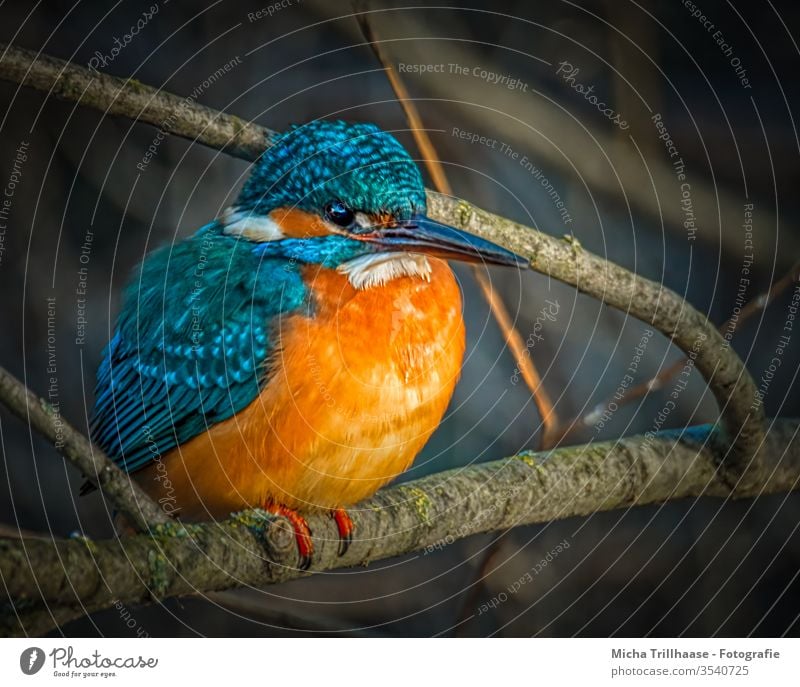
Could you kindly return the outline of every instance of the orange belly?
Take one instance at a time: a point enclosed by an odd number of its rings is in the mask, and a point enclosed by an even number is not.
[[[307,267],[304,276],[314,295],[314,316],[294,314],[281,320],[275,333],[281,342],[270,364],[269,380],[255,400],[241,412],[165,455],[162,461],[136,474],[144,489],[187,518],[224,517],[234,510],[277,503],[302,511],[348,506],[368,496],[408,468],[442,419],[459,375],[465,347],[460,290],[447,263],[431,258],[432,278],[402,277],[365,291],[353,289],[346,277],[332,270]]]

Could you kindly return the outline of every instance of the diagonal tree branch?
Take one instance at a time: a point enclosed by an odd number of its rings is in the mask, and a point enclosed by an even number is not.
[[[732,447],[725,454],[726,468],[731,470],[733,479],[741,478],[757,454],[764,438],[764,412],[752,378],[735,352],[724,345],[724,339],[704,315],[697,311],[677,294],[663,285],[633,273],[585,250],[575,238],[568,236],[560,240],[455,199],[428,192],[429,211],[434,217],[445,218],[460,228],[495,241],[529,258],[533,269],[570,285],[656,328],[693,359],[694,365],[706,380],[719,405],[726,436],[720,437]]]
[[[100,73],[44,54],[0,43],[0,78],[41,91],[61,99],[94,108],[107,114],[127,117],[159,127],[164,131],[194,140],[202,131],[202,138],[196,139],[208,146],[251,161],[256,159],[276,134],[232,115],[226,114],[198,104],[192,100],[144,85],[134,79],[123,79]]]
[[[741,482],[764,440],[764,412],[754,382],[735,352],[725,346],[721,335],[709,321],[672,290],[585,251],[570,235],[562,240],[475,207],[462,200],[428,191],[429,213],[435,218],[497,242],[529,258],[533,269],[570,285],[655,327],[692,358],[697,369],[706,380],[719,405],[725,434],[720,438],[731,448],[724,453],[731,480]],[[114,114],[153,124],[165,130],[248,160],[256,160],[277,136],[276,132],[136,82],[106,75],[96,75],[87,69],[52,57],[38,56],[31,51],[0,43],[0,78],[25,85]]]
[[[800,262],[797,262],[780,278],[774,282],[766,293],[761,293],[747,302],[738,314],[732,316],[717,328],[728,341],[753,315],[764,310],[773,300],[790,286],[800,280]],[[627,405],[654,391],[663,389],[669,380],[675,377],[682,368],[689,362],[689,358],[681,358],[661,371],[653,377],[628,389],[623,398],[618,401],[617,406]],[[556,435],[559,443],[564,440],[575,431],[593,426],[615,400],[612,396],[592,407],[588,414],[571,418],[558,428]]]
[[[800,423],[796,420],[775,420],[766,439],[763,463],[754,480],[734,491],[720,476],[711,426],[697,427],[650,437],[636,436],[592,445],[556,449],[544,454],[528,453],[472,467],[451,470],[382,491],[351,511],[359,536],[344,556],[338,556],[338,540],[333,521],[322,514],[308,519],[315,536],[315,554],[309,573],[354,566],[415,551],[432,552],[469,535],[687,497],[752,497],[797,489],[800,478]],[[141,535],[108,541],[69,540],[0,540],[0,574],[26,625],[20,627],[14,614],[5,613],[4,633],[34,633],[44,631],[52,613],[61,623],[120,601],[126,604],[148,603],[170,597],[248,585],[259,586],[279,583],[309,574],[296,569],[296,549],[293,536],[283,521],[260,511],[246,511],[223,522],[184,526],[176,523],[156,527],[153,536]]]
[[[0,367],[0,401],[21,419],[47,439],[86,476],[91,482],[105,493],[119,510],[123,512],[140,531],[147,531],[149,526],[170,521],[168,515],[127,475],[81,433],[70,425],[51,404],[34,394],[6,370]]]

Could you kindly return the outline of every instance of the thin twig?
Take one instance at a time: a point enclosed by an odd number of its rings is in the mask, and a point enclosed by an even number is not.
[[[524,341],[518,331],[513,325],[510,315],[502,300],[496,296],[486,275],[476,269],[475,275],[479,285],[505,337],[507,344],[511,350],[523,379],[530,390],[536,403],[542,421],[543,429],[540,441],[540,449],[546,449],[552,447],[552,432],[558,425],[558,417],[549,396],[545,390],[540,376],[529,354]]]
[[[542,423],[542,431],[539,437],[539,449],[549,448],[559,422],[553,406],[534,363],[502,300],[493,289],[490,281],[481,269],[475,266],[472,273],[513,356],[523,379],[531,392]],[[435,187],[439,193],[454,195],[436,148],[430,138],[415,104],[398,74],[383,52],[367,11],[356,16],[362,33],[377,59],[383,66],[398,101],[403,109],[410,128]],[[506,535],[500,534],[486,549],[476,569],[476,578],[470,586],[472,591],[466,598],[457,616],[460,621],[468,614],[473,601],[480,596],[487,567]],[[368,2],[353,3],[356,9],[366,10]],[[458,622],[456,627],[464,627],[463,623]]]
[[[543,430],[540,436],[540,448],[549,448],[551,438],[559,423],[553,404],[543,384],[540,376],[519,332],[516,328],[502,299],[493,289],[490,281],[480,267],[474,266],[472,272],[511,352],[524,380],[532,395],[541,419]],[[437,150],[430,137],[417,108],[401,78],[382,50],[379,40],[366,11],[368,2],[356,2],[354,7],[363,11],[357,17],[363,35],[377,59],[384,68],[395,95],[403,110],[424,163],[438,192],[447,195],[454,195]]]
[[[649,393],[663,388],[689,362],[689,358],[683,357],[651,378],[629,389],[621,399],[610,397],[599,403],[587,414],[574,417],[555,429],[554,435],[556,443],[566,440],[576,431],[593,426],[606,411],[612,401],[618,406],[623,406],[643,397]],[[724,335],[728,329],[735,326],[737,331],[755,314],[762,311],[792,284],[800,281],[800,262],[797,262],[779,279],[772,284],[769,290],[748,301],[741,309],[738,316],[732,316],[719,326],[720,333]]]
[[[384,68],[387,77],[398,101],[403,110],[423,159],[436,189],[441,193],[453,195],[451,187],[437,152],[424,127],[421,117],[402,80],[392,65],[385,56],[372,26],[368,13],[362,13],[357,16],[358,24],[364,37],[377,60]],[[353,2],[355,9],[366,8],[367,3],[363,2]]]

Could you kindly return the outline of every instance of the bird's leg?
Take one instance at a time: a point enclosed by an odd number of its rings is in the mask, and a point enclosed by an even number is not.
[[[310,529],[306,519],[296,511],[285,506],[278,504],[271,503],[264,506],[264,510],[277,515],[285,517],[290,523],[293,529],[297,545],[299,558],[298,567],[301,570],[307,570],[310,566],[314,550]]]
[[[354,524],[347,511],[343,508],[336,508],[329,513],[336,523],[339,535],[339,548],[338,552],[339,556],[344,555],[348,549],[352,540],[352,536],[354,528]]]

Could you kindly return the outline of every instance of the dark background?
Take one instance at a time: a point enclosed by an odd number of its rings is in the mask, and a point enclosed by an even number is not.
[[[460,64],[468,74],[404,75],[458,195],[556,236],[571,232],[585,247],[681,293],[720,324],[735,308],[744,258],[744,204],[753,203],[754,262],[745,298],[762,293],[797,260],[800,162],[796,116],[798,92],[797,2],[696,2],[732,48],[729,57],[682,2],[531,2],[521,1],[420,7],[375,3],[372,21],[393,64]],[[467,635],[798,635],[800,606],[800,495],[778,495],[745,502],[683,501],[516,529],[501,543],[478,595],[469,592],[492,536],[473,537],[432,553],[234,595],[225,607],[200,597],[143,608],[109,610],[63,627],[66,635],[273,635],[323,631],[392,636],[452,633]],[[29,143],[0,252],[1,321],[0,362],[41,395],[49,393],[47,297],[55,297],[55,396],[66,419],[85,430],[97,363],[113,322],[125,277],[147,251],[195,231],[230,202],[248,168],[244,162],[173,136],[164,140],[144,173],[136,168],[157,130],[1,82],[0,186],[7,186],[20,142]],[[187,96],[227,62],[241,62],[205,89],[197,101],[277,129],[318,117],[373,121],[396,134],[418,156],[388,81],[361,36],[347,2],[296,1],[254,22],[247,16],[274,3],[155,1],[148,3],[5,3],[0,10],[0,39],[82,64],[110,50],[152,4],[159,6],[149,23],[102,70]],[[491,275],[527,339],[547,299],[560,305],[531,352],[563,419],[584,414],[615,392],[645,327],[641,323],[540,275],[492,271]],[[467,269],[455,266],[464,292],[469,354],[447,418],[406,478],[538,447],[541,423],[524,383],[513,384],[514,363]],[[77,498],[81,476],[23,424],[1,411],[0,523],[63,536],[78,529],[98,538],[112,532],[99,495]],[[776,347],[791,295],[791,289],[736,331],[732,344],[759,383]],[[570,435],[572,444],[651,430],[667,396],[662,390],[621,408],[601,432],[588,428]],[[768,416],[797,417],[800,406],[795,377],[800,359],[800,332],[796,331],[764,399]],[[697,218],[695,238],[681,224],[680,191],[651,115],[659,112],[685,163]],[[696,372],[667,423],[672,428],[716,419],[716,405]],[[453,127],[503,141],[541,168],[573,219],[566,225],[541,181],[499,151],[454,137]],[[622,132],[555,73],[562,60],[580,68],[577,77],[631,125]],[[568,547],[507,602],[450,630],[538,564],[564,539]],[[681,356],[662,336],[652,338],[636,378],[641,382]],[[87,264],[86,343],[76,344],[80,256],[89,231],[92,238]],[[474,67],[519,79],[525,89],[512,90],[471,74]],[[746,70],[751,89],[743,86],[730,62],[735,56]]]

